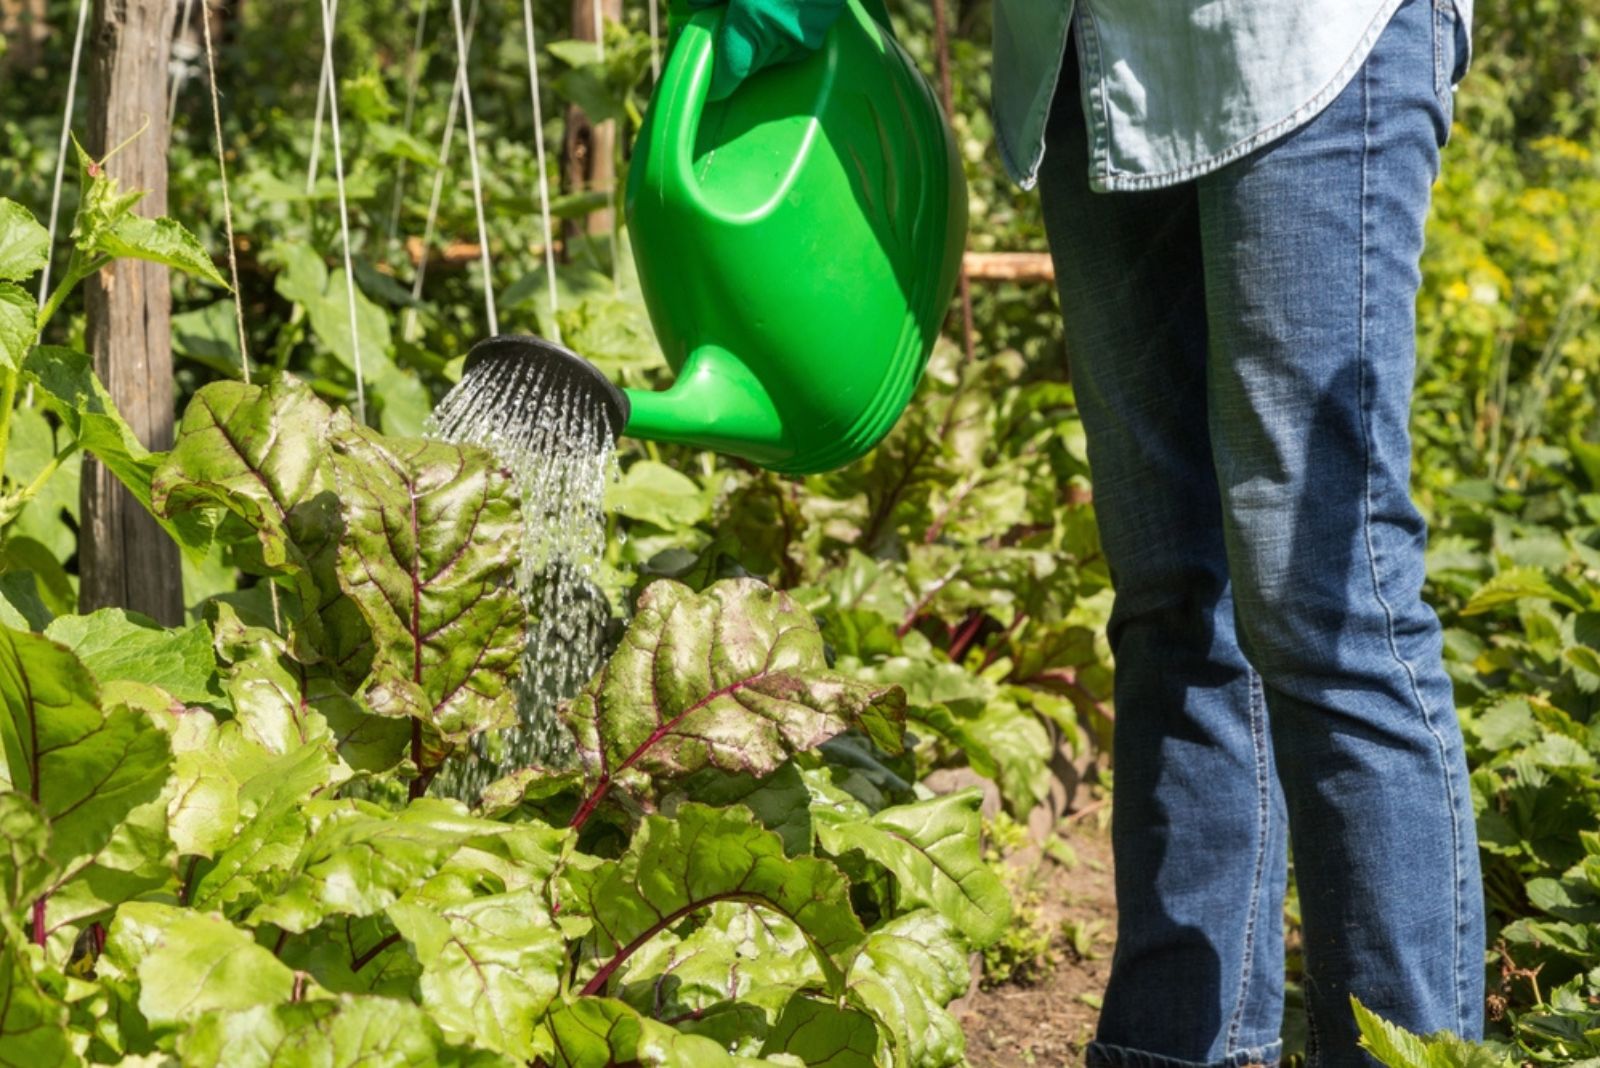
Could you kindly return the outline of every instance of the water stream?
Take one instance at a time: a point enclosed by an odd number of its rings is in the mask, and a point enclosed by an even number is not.
[[[598,582],[606,535],[605,488],[615,476],[615,453],[601,398],[531,360],[513,382],[504,374],[468,375],[438,404],[424,432],[435,438],[485,447],[512,473],[522,502],[523,538],[515,581],[529,611],[528,633],[517,690],[518,725],[492,736],[479,735],[470,758],[446,765],[433,789],[475,803],[483,788],[505,774],[533,763],[555,768],[572,764],[571,739],[555,717],[555,706],[578,690],[600,666],[611,609]]]

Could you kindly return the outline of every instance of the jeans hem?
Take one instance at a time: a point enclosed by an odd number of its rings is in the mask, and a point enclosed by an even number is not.
[[[1082,1054],[1086,1068],[1243,1068],[1247,1065],[1275,1065],[1283,1054],[1283,1041],[1278,1041],[1262,1046],[1239,1050],[1219,1060],[1182,1060],[1123,1046],[1110,1046],[1109,1042],[1092,1042]]]
[[[1282,1056],[1283,1045],[1281,1040],[1267,1045],[1237,1051],[1219,1060],[1209,1061],[1190,1061],[1100,1042],[1092,1042],[1085,1051],[1085,1068],[1244,1068],[1248,1065],[1276,1065]]]

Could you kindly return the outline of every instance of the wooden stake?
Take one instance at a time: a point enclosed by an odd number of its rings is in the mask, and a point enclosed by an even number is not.
[[[567,109],[564,145],[564,177],[568,191],[611,190],[616,180],[615,170],[617,133],[615,121],[592,123],[580,107],[571,104]],[[571,0],[571,38],[593,42],[596,38],[596,5],[606,20],[620,21],[622,14],[621,0]],[[588,233],[604,233],[612,230],[612,211],[608,208],[587,214],[586,227]]]
[[[944,109],[946,121],[953,122],[954,115],[950,60],[950,52],[946,13],[944,0],[933,0],[935,43],[940,99]],[[961,315],[963,348],[964,358],[969,362],[975,357],[975,333],[969,276],[964,265],[959,276],[958,292]]]
[[[165,214],[167,198],[166,128],[168,64],[176,7],[172,0],[95,0],[88,150],[97,157],[147,127],[108,164],[124,188],[150,191],[134,210],[149,217]],[[131,260],[112,265],[87,282],[88,342],[96,371],[131,428],[146,447],[161,451],[172,444],[174,397],[170,336],[170,291],[167,267]],[[81,611],[116,606],[140,612],[165,625],[181,624],[184,605],[178,548],[126,489],[94,459],[85,458],[81,488],[79,551]]]

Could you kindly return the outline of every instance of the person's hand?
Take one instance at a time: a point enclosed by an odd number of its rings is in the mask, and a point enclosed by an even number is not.
[[[704,9],[726,2],[728,8],[715,43],[713,76],[710,91],[711,100],[725,99],[750,75],[766,67],[800,58],[821,46],[829,29],[845,6],[845,0],[689,0],[691,8]]]

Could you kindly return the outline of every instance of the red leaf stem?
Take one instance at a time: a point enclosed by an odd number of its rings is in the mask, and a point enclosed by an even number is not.
[[[611,975],[635,952],[656,935],[692,912],[722,900],[751,899],[747,896],[733,891],[689,902],[680,908],[662,917],[614,954],[581,989],[580,996],[594,996],[603,991]]]
[[[369,963],[384,950],[398,942],[402,936],[396,931],[385,937],[368,950],[351,961],[351,973],[358,972]]]
[[[615,770],[619,774],[628,769],[686,717],[710,704],[714,700],[733,694],[750,683],[760,675],[747,677],[712,691],[689,707],[658,726]],[[608,791],[613,781],[613,774],[608,770],[600,776],[594,789],[580,806],[569,823],[570,829],[580,830]],[[762,675],[770,668],[770,653],[769,663],[762,668]]]
[[[954,663],[959,663],[979,631],[985,617],[983,613],[972,609],[967,620],[959,626],[948,653],[949,659]]]

